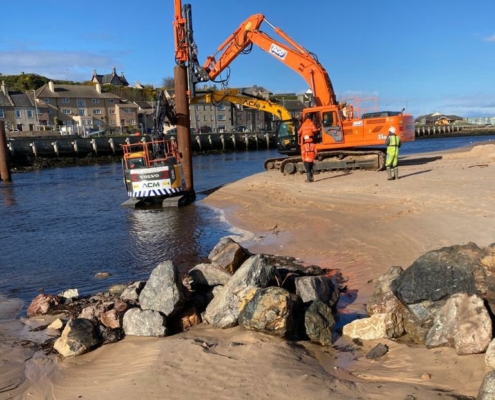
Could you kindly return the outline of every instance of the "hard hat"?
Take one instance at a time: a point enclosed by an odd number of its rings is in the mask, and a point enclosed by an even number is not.
[[[310,136],[309,135],[305,135],[304,138],[304,140],[309,140],[310,138]]]
[[[394,128],[393,126],[389,128],[389,133],[395,134],[396,132],[395,126]]]

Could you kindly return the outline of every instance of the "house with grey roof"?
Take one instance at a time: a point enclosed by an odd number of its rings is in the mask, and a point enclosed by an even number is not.
[[[100,84],[92,85],[75,85],[55,84],[51,81],[35,91],[35,98],[43,101],[47,108],[51,124],[55,124],[56,121],[67,127],[66,130],[76,132],[87,131],[91,128],[101,129],[110,128],[118,128],[130,125],[137,126],[137,106],[123,102],[120,97],[112,93],[108,93],[102,92]]]
[[[30,98],[26,92],[14,91],[9,91],[8,94],[10,98],[13,103],[15,112],[15,126],[21,131],[32,131],[37,129],[36,126],[39,125],[37,118],[36,108]]]
[[[123,71],[119,77],[116,72],[116,68],[114,67],[111,74],[99,75],[95,69],[92,78],[90,82],[94,84],[98,83],[102,85],[109,84],[117,86],[129,86],[129,84],[125,77]]]
[[[15,120],[15,112],[14,105],[8,94],[8,90],[4,82],[2,81],[0,93],[0,120],[4,121],[6,130],[11,130],[16,129]]]
[[[45,125],[49,125],[49,116],[45,105],[41,100],[35,101],[35,90],[25,92],[9,90],[5,82],[2,81],[0,95],[0,119],[4,120],[8,131],[18,130],[21,131],[30,131],[41,130],[41,126]]]

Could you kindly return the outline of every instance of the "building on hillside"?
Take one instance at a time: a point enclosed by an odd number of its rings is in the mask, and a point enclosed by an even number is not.
[[[15,91],[9,91],[8,94],[12,101],[14,105],[15,111],[15,125],[19,131],[33,131],[38,130],[39,121],[38,123],[36,110],[33,103],[27,93],[23,92]]]
[[[94,86],[78,85],[71,85],[55,84],[51,81],[35,91],[35,97],[43,101],[48,111],[50,123],[54,125],[57,120],[66,127],[66,132],[86,132],[92,129],[121,129],[130,125],[136,127],[137,125],[137,106],[131,103],[126,103],[115,94],[102,92],[100,83]]]
[[[36,125],[35,130],[46,130],[46,127],[51,125],[50,122],[50,115],[48,111],[48,108],[42,99],[36,98],[34,90],[26,92],[30,100],[33,105],[35,110],[36,120],[37,121]]]
[[[154,126],[155,111],[156,111],[155,105],[155,101],[135,101],[133,102],[137,107],[138,124],[143,133],[152,133]]]
[[[132,102],[127,100],[122,100],[115,105],[115,120],[117,121],[116,126],[120,127],[121,129],[125,127],[127,129],[140,128],[138,124],[138,106]]]
[[[49,125],[49,119],[46,107],[43,102],[35,102],[35,90],[24,92],[8,90],[7,86],[2,82],[0,94],[0,119],[5,120],[7,131],[34,131],[41,130],[43,126]]]
[[[6,86],[4,81],[2,81],[0,93],[0,121],[4,121],[6,130],[12,130],[17,129],[15,122],[15,110],[14,105],[12,101],[8,95],[8,90]]]
[[[114,67],[111,74],[99,75],[95,69],[92,78],[90,82],[94,84],[98,83],[102,85],[109,84],[117,86],[129,86],[129,84],[125,77],[123,71],[119,77],[116,72],[116,68]]]

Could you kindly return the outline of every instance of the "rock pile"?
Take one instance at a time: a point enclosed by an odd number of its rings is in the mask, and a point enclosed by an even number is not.
[[[343,328],[343,334],[353,338],[367,339],[400,338],[407,339],[430,348],[445,346],[454,348],[459,355],[485,353],[485,362],[488,367],[495,369],[495,340],[493,340],[493,318],[495,310],[495,244],[482,248],[473,243],[451,246],[428,252],[417,259],[409,268],[393,267],[385,274],[379,278],[373,294],[367,306],[369,317],[351,322]],[[482,385],[478,399],[492,399],[495,392],[494,375],[493,371],[488,373]]]
[[[333,344],[334,319],[333,314],[344,280],[339,273],[314,266],[305,266],[293,258],[261,254],[251,254],[231,238],[225,237],[215,246],[208,257],[210,262],[197,265],[181,280],[177,269],[172,261],[164,261],[155,268],[146,282],[135,282],[129,285],[114,285],[108,292],[85,298],[79,298],[76,291],[67,291],[59,295],[40,294],[32,302],[28,310],[28,316],[62,313],[66,316],[45,328],[58,336],[53,342],[53,349],[65,357],[83,354],[103,344],[120,340],[126,335],[162,337],[183,331],[202,322],[224,329],[238,325],[250,330],[258,331],[288,339],[308,339],[322,345]]]

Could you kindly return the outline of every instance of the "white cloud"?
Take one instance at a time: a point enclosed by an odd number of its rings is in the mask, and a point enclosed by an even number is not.
[[[484,38],[485,41],[490,42],[495,42],[495,33],[494,35]]]
[[[95,68],[101,68],[110,70],[114,64],[111,58],[107,56],[84,52],[67,52],[45,51],[26,51],[0,51],[0,72],[4,75],[17,75],[22,72],[29,73],[35,73],[53,79],[80,81],[90,80]]]

